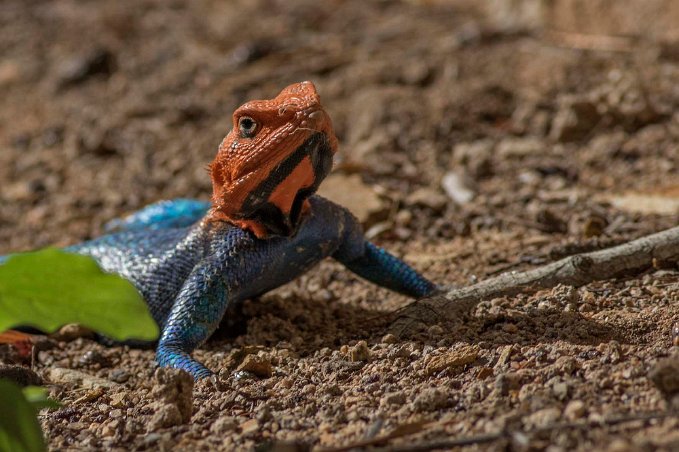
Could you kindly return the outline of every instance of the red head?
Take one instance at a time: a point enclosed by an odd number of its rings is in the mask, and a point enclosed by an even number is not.
[[[287,86],[275,99],[250,101],[238,108],[233,115],[233,128],[221,143],[217,155],[210,168],[213,189],[211,218],[219,220],[225,220],[252,231],[261,239],[270,235],[291,235],[297,230],[303,212],[308,208],[307,198],[314,193],[332,167],[332,157],[337,150],[338,145],[329,116],[323,109],[313,83],[307,81]]]

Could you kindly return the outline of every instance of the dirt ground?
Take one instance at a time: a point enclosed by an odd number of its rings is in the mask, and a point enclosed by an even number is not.
[[[206,167],[230,126],[231,111],[245,100],[272,97],[288,83],[312,79],[333,119],[341,146],[335,169],[322,193],[346,202],[362,219],[370,237],[440,284],[466,285],[506,271],[528,269],[575,253],[603,248],[677,225],[679,212],[679,45],[637,38],[615,51],[595,46],[586,51],[549,33],[490,25],[469,2],[380,1],[166,1],[4,0],[0,7],[0,253],[73,243],[99,235],[105,222],[162,198],[210,196]],[[298,450],[343,446],[395,432],[401,437],[372,446],[407,446],[503,431],[514,432],[497,440],[469,445],[469,450],[679,450],[678,416],[614,424],[611,418],[666,410],[667,403],[648,375],[660,359],[679,355],[672,343],[671,327],[679,320],[679,272],[676,266],[577,288],[561,286],[535,294],[483,301],[462,316],[423,326],[418,334],[401,336],[389,332],[389,313],[409,301],[359,280],[330,260],[286,286],[246,304],[195,356],[221,373],[218,386],[202,383],[192,389],[155,369],[152,350],[105,346],[86,338],[53,340],[53,348],[37,352],[36,369],[45,373],[51,392],[65,407],[40,415],[51,450]],[[68,368],[90,376],[73,380]]]

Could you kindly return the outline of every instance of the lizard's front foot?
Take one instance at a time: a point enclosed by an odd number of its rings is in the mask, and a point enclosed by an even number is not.
[[[206,367],[194,359],[187,353],[177,346],[164,344],[158,346],[156,354],[156,359],[161,367],[171,367],[181,369],[187,371],[193,376],[195,380],[199,380],[213,376],[215,374]]]

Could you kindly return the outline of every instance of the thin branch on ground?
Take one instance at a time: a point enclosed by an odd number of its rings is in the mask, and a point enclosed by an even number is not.
[[[607,249],[573,255],[549,264],[523,272],[508,272],[467,287],[453,289],[441,294],[413,302],[395,313],[396,317],[390,328],[393,333],[400,335],[406,333],[419,322],[430,324],[452,317],[457,313],[467,310],[480,301],[523,293],[533,293],[542,289],[552,288],[559,284],[579,287],[598,280],[604,280],[632,274],[638,274],[650,268],[679,263],[679,226],[661,232],[650,235]]]

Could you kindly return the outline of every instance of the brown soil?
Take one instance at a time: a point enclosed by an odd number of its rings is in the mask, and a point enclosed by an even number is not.
[[[365,186],[345,185],[378,194],[364,218],[373,240],[402,256],[436,282],[463,285],[505,271],[526,269],[578,252],[606,247],[678,224],[679,181],[679,52],[667,45],[639,40],[623,51],[577,50],[528,30],[491,27],[475,9],[460,2],[264,1],[78,1],[4,0],[0,7],[0,253],[77,242],[100,234],[102,223],[156,200],[181,196],[207,199],[211,190],[205,168],[230,125],[231,110],[247,99],[271,97],[289,83],[309,79],[316,83],[343,145],[334,178],[360,177]],[[405,445],[500,431],[525,431],[471,449],[644,450],[679,448],[678,417],[600,426],[602,418],[663,410],[667,404],[647,376],[660,358],[679,355],[670,331],[679,318],[679,271],[674,267],[576,288],[562,286],[533,295],[483,301],[461,318],[425,326],[416,337],[387,336],[388,314],[408,301],[353,277],[334,262],[325,262],[300,279],[242,307],[232,324],[194,354],[221,374],[218,386],[201,383],[193,391],[193,411],[186,424],[186,383],[156,373],[152,350],[104,346],[86,338],[55,342],[54,348],[37,353],[37,371],[68,367],[104,380],[67,382],[52,373],[50,389],[65,407],[41,416],[51,449],[250,449],[289,441],[299,447],[340,446],[387,433],[408,423],[416,423],[415,433],[388,443]],[[452,170],[475,196],[468,203],[454,203],[440,184]],[[556,424],[590,420],[588,428],[539,428]],[[361,210],[362,195],[350,207]]]

